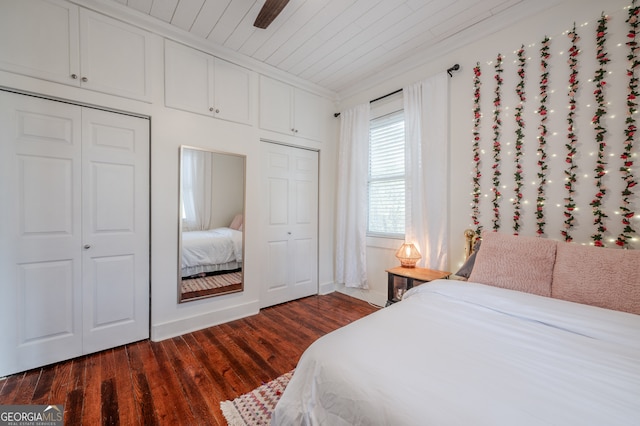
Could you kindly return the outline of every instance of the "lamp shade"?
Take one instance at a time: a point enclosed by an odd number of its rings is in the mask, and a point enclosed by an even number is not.
[[[421,255],[415,246],[411,243],[404,243],[397,251],[395,255],[399,260],[402,267],[415,267],[417,262],[421,259]]]

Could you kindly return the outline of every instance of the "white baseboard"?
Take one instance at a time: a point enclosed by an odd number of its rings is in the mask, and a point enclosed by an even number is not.
[[[328,283],[323,283],[319,285],[319,295],[325,295],[333,292],[336,291],[336,285],[333,281]]]
[[[347,287],[343,285],[336,285],[336,291],[337,291],[355,298],[357,298],[377,306],[384,307],[386,303],[387,299],[387,294],[385,293],[376,292],[372,290],[363,289]]]
[[[257,314],[259,311],[259,303],[257,300],[247,303],[228,307],[220,310],[198,314],[188,317],[153,325],[151,328],[151,341],[159,341],[171,338],[195,331]]]

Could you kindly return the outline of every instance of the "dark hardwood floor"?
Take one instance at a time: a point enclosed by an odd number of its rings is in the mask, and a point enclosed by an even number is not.
[[[159,342],[143,341],[14,375],[0,381],[0,404],[64,404],[65,425],[226,425],[220,409],[220,401],[233,399],[293,369],[302,353],[313,341],[325,334],[373,312],[377,309],[362,301],[337,292],[323,296],[314,296],[264,309],[257,315],[216,326]]]

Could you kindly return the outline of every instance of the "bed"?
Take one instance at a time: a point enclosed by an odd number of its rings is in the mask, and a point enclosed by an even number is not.
[[[325,336],[312,344],[302,356],[294,373],[273,414],[273,425],[284,425],[632,425],[640,422],[640,253],[628,250],[594,248],[531,237],[517,237],[492,233],[484,236],[468,281],[440,280],[411,289],[401,301]]]
[[[230,227],[222,227],[203,231],[188,231],[182,233],[182,247],[181,274],[182,278],[214,272],[234,270],[242,267],[242,248],[243,236],[242,230],[234,229]]]

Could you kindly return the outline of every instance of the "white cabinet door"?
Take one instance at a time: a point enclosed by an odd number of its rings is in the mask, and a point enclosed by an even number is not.
[[[0,376],[7,375],[148,337],[149,259],[148,120],[0,91],[0,294]]]
[[[265,210],[264,221],[262,225],[264,252],[262,267],[263,284],[260,301],[261,308],[316,294],[318,290],[318,152],[270,143],[262,143],[262,204]]]
[[[170,41],[165,40],[165,106],[206,115],[213,115],[212,106],[213,89],[211,74],[211,64],[213,59],[211,56],[194,49],[189,48]]]
[[[214,64],[214,100],[213,102],[215,117],[241,123],[251,124],[251,72],[247,69],[215,57]]]
[[[82,119],[83,161],[83,324],[84,328],[83,353],[89,353],[147,338],[149,329],[149,122],[144,119],[92,109],[83,109]]]
[[[115,20],[81,8],[80,13],[80,44],[81,72],[80,79],[82,87],[94,90],[140,100],[150,101],[150,80],[148,76],[150,65],[148,46],[149,33]]]
[[[236,122],[250,124],[251,120],[251,72],[247,69],[188,47],[166,40],[165,45],[165,106]]]
[[[149,33],[121,22],[58,0],[2,0],[0,7],[0,69],[57,82],[139,100],[150,101],[150,81],[148,77],[150,69],[148,46]]]
[[[278,81],[260,75],[260,128],[297,136],[318,141],[323,141],[323,126],[325,121],[323,117],[323,101],[321,97]]]
[[[264,76],[260,76],[260,96],[259,107],[260,115],[259,122],[262,129],[274,131],[287,134],[294,134],[295,130],[293,126],[293,87],[284,83]]]
[[[297,136],[319,141],[323,140],[323,126],[325,121],[323,116],[322,99],[321,97],[303,90],[296,89],[294,93],[294,118],[295,122],[294,126]]]
[[[78,7],[62,1],[54,0],[2,0],[0,7],[0,69],[61,83],[79,85],[79,40]],[[71,78],[75,75],[76,79]]]

